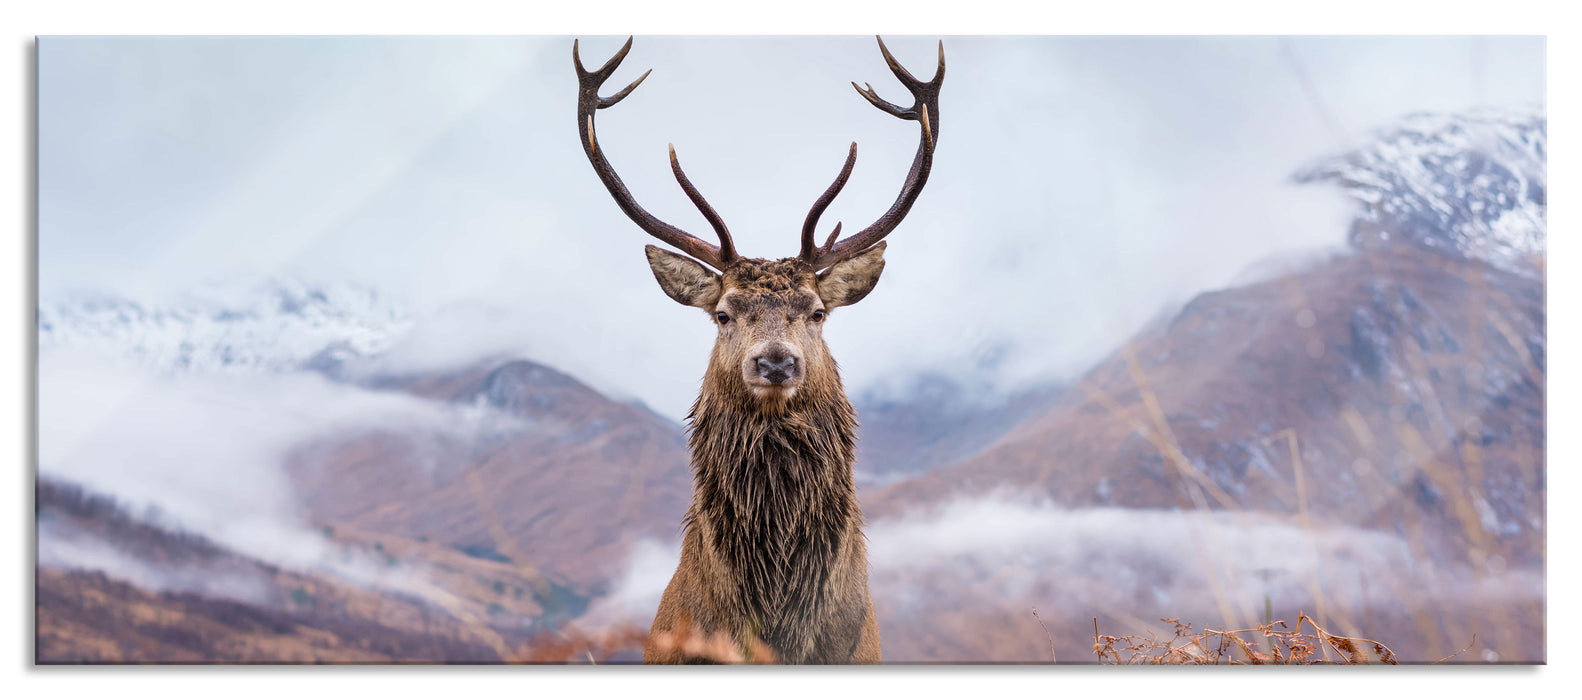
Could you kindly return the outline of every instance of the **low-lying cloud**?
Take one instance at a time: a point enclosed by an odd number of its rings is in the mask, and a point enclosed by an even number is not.
[[[675,572],[679,561],[681,546],[679,542],[662,542],[650,539],[634,541],[624,570],[614,582],[611,592],[593,602],[587,612],[576,621],[579,626],[594,629],[633,625],[647,626],[652,622],[664,591]]]
[[[1286,517],[1254,512],[1199,512],[1114,508],[1067,509],[1002,494],[955,501],[935,509],[877,521],[868,526],[871,590],[876,604],[889,615],[926,621],[943,611],[981,611],[984,624],[995,624],[991,611],[1013,608],[1068,619],[1102,618],[1156,624],[1159,617],[1179,617],[1219,625],[1261,621],[1265,599],[1282,610],[1326,609],[1364,615],[1368,609],[1400,610],[1404,604],[1435,606],[1485,606],[1543,599],[1543,572],[1522,570],[1480,573],[1461,567],[1442,567],[1415,557],[1406,541],[1391,533],[1345,527],[1306,528]],[[679,544],[644,541],[634,546],[624,572],[609,595],[597,600],[578,624],[589,627],[650,624],[679,558]]]
[[[1400,606],[1404,603],[1459,604],[1538,600],[1544,595],[1542,571],[1475,572],[1462,567],[1438,566],[1415,556],[1407,541],[1390,532],[1331,526],[1307,528],[1287,517],[1255,512],[1216,512],[1101,508],[1068,509],[1003,495],[955,501],[934,510],[876,522],[868,528],[873,591],[904,614],[922,614],[941,605],[1021,603],[1026,606],[1072,613],[1077,618],[1099,615],[1127,616],[1144,620],[1192,615],[1233,624],[1261,619],[1265,598],[1284,609],[1332,606],[1349,610]]]
[[[143,560],[116,546],[90,534],[61,527],[50,519],[40,518],[38,530],[38,566],[69,570],[99,571],[148,591],[163,592],[191,592],[207,597],[233,600],[253,604],[269,603],[270,583],[255,572],[223,571],[201,566],[174,566],[158,565]]]
[[[198,533],[227,548],[274,564],[308,570],[328,568],[353,577],[359,568],[306,520],[281,461],[291,449],[319,436],[374,427],[419,436],[440,436],[452,440],[477,440],[495,431],[516,429],[514,419],[484,407],[451,405],[341,384],[307,373],[169,375],[95,355],[54,350],[40,356],[39,472],[112,497],[136,516],[164,527]],[[420,450],[425,440],[411,441]]]

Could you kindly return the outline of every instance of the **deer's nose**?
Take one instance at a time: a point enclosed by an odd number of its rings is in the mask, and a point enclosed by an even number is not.
[[[756,358],[756,366],[759,377],[773,384],[782,384],[797,376],[797,362],[795,356],[778,350]]]

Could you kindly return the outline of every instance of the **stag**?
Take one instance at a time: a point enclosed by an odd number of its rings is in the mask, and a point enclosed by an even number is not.
[[[651,70],[608,98],[598,92],[631,49],[630,38],[610,60],[593,72],[584,69],[574,41],[573,56],[579,83],[577,122],[582,144],[591,165],[623,212],[645,231],[685,256],[648,244],[645,252],[659,287],[674,301],[708,312],[718,333],[700,393],[688,417],[694,498],[685,518],[681,561],[661,600],[644,653],[645,663],[684,663],[717,660],[675,642],[684,638],[724,638],[742,650],[765,649],[780,663],[879,663],[880,635],[869,590],[866,548],[853,477],[857,420],[821,331],[835,309],[861,301],[874,288],[883,269],[884,238],[901,223],[927,182],[939,131],[938,95],[946,69],[942,41],[935,76],[927,82],[914,78],[878,40],[884,60],[915,101],[906,108],[881,99],[871,86],[853,88],[880,111],[921,124],[920,144],[899,196],[877,222],[842,240],[838,222],[821,246],[814,239],[819,218],[850,178],[857,154],[855,141],[837,178],[814,203],[803,223],[798,256],[774,260],[740,257],[723,220],[683,173],[672,144],[669,163],[681,188],[714,230],[720,244],[713,245],[651,215],[637,203],[606,158],[595,132],[595,112],[618,104],[651,74]]]

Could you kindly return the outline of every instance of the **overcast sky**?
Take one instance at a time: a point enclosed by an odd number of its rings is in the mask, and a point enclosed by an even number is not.
[[[395,354],[404,363],[437,364],[504,350],[527,354],[676,417],[691,403],[714,335],[707,317],[669,301],[653,282],[641,250],[650,239],[623,216],[592,172],[577,141],[569,38],[49,38],[39,40],[40,292],[46,302],[74,290],[101,290],[155,302],[215,282],[242,288],[275,277],[371,284],[419,316],[418,337]],[[1343,151],[1410,111],[1544,104],[1545,66],[1542,38],[1055,38],[945,38],[948,64],[933,177],[906,222],[891,234],[885,276],[868,300],[833,317],[826,334],[850,384],[862,389],[924,368],[978,374],[1002,384],[1064,378],[1084,368],[1167,305],[1233,282],[1267,262],[1342,245],[1350,205],[1323,187],[1289,185],[1290,173],[1317,158]],[[881,113],[852,92],[849,81],[871,82],[883,98],[909,105],[870,38],[640,37],[606,94],[653,67],[654,73],[627,101],[598,115],[601,146],[645,208],[706,239],[712,234],[669,175],[665,144],[674,143],[688,174],[726,220],[745,255],[791,256],[806,209],[839,170],[849,141],[860,143],[855,175],[820,226],[865,227],[893,201],[917,145],[917,125]],[[896,37],[886,43],[921,78],[933,72],[934,38]],[[581,51],[589,68],[604,62],[624,38],[585,37]]]

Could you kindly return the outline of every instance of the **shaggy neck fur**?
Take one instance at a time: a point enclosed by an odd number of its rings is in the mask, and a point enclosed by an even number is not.
[[[733,364],[710,371],[691,415],[690,445],[696,492],[685,526],[699,535],[705,559],[729,571],[728,580],[708,582],[722,606],[734,609],[756,629],[750,630],[776,649],[783,661],[797,662],[812,652],[815,621],[820,613],[836,603],[829,599],[831,577],[844,577],[857,565],[866,577],[865,549],[861,542],[861,517],[853,481],[856,416],[832,367],[809,380],[788,400],[766,404],[751,397]]]

